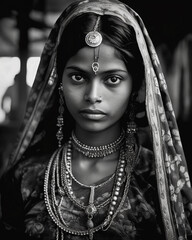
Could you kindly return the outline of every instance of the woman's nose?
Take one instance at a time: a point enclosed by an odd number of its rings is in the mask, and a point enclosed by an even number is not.
[[[101,87],[98,81],[91,81],[87,86],[87,87],[84,98],[85,98],[85,101],[89,101],[91,103],[101,102],[102,100],[102,98],[100,94]]]

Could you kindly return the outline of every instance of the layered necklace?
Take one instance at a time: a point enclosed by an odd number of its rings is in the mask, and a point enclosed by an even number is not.
[[[133,143],[128,141],[122,141],[121,138],[125,139],[124,132],[116,141],[112,143],[115,148],[121,145],[120,149],[119,160],[114,174],[109,177],[106,181],[99,184],[89,186],[81,183],[72,175],[72,147],[78,142],[78,149],[81,149],[82,145],[80,141],[73,134],[67,143],[62,147],[56,150],[49,161],[45,174],[44,185],[44,197],[46,206],[49,214],[53,221],[57,225],[56,240],[64,239],[64,232],[75,235],[82,235],[80,236],[88,235],[90,240],[92,240],[94,233],[100,230],[106,231],[110,226],[113,220],[123,205],[127,195],[129,188],[131,173],[135,163],[135,147]],[[67,196],[74,205],[84,211],[85,216],[87,216],[87,223],[84,230],[73,229],[65,220],[62,215],[62,205],[66,196]],[[111,195],[101,203],[97,204],[95,200],[95,190],[104,186],[113,180],[114,179],[113,187]],[[88,204],[85,204],[78,199],[76,197],[73,190],[73,181],[81,186],[89,189],[89,196]],[[94,222],[94,218],[100,208],[108,206],[108,210],[103,222],[95,226]],[[107,145],[100,147],[94,148],[94,157],[99,155],[96,151],[102,151],[106,153]],[[117,151],[115,150],[111,152]]]

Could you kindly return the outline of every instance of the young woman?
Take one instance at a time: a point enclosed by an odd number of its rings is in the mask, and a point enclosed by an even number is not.
[[[83,240],[112,239],[119,240],[132,239],[136,240],[149,239],[191,239],[192,235],[191,227],[192,193],[187,167],[174,114],[158,59],[146,29],[137,13],[127,6],[118,1],[98,0],[76,2],[69,6],[58,19],[45,46],[34,84],[29,99],[26,114],[18,143],[11,157],[9,167],[2,180],[2,232],[8,240],[14,237],[20,239],[66,239]]]

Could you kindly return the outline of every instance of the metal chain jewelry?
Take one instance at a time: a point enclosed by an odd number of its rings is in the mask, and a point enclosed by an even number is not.
[[[90,190],[89,201],[87,206],[83,206],[84,211],[87,216],[87,225],[85,230],[80,230],[74,229],[66,223],[62,215],[62,206],[65,200],[64,197],[69,197],[70,201],[74,199],[72,186],[69,171],[70,171],[71,157],[71,143],[67,143],[61,148],[55,151],[50,160],[45,173],[44,186],[44,198],[47,209],[50,216],[57,227],[56,234],[56,239],[64,239],[64,232],[71,234],[78,235],[88,235],[89,240],[93,240],[93,236],[95,232],[101,230],[105,231],[109,228],[113,220],[122,207],[126,198],[128,193],[131,175],[135,162],[135,156],[136,156],[132,142],[128,148],[129,143],[125,140],[125,144],[121,147],[119,161],[115,176],[113,188],[110,199],[98,205],[95,202],[95,186],[90,186]],[[108,204],[110,201],[107,214],[105,218],[101,224],[94,226],[94,216],[98,209]],[[82,205],[77,204],[77,201],[72,201],[74,205],[82,209]],[[66,164],[63,164],[62,156],[66,156],[65,157]],[[123,181],[124,177],[126,177],[126,182]],[[67,174],[65,170],[69,170]],[[102,187],[102,184],[99,186]]]
[[[92,69],[95,74],[96,75],[99,70],[99,64],[98,60],[99,60],[100,46],[98,46],[98,47],[94,49],[94,62],[92,64]]]
[[[94,48],[94,61],[91,66],[92,66],[92,69],[95,74],[96,75],[99,70],[99,61],[98,63],[99,56],[100,46],[102,42],[103,39],[101,33],[100,34],[97,30],[99,25],[100,18],[102,17],[98,16],[96,23],[94,27],[93,31],[88,32],[85,37],[85,41],[88,46]]]
[[[90,146],[83,143],[79,140],[77,138],[74,132],[72,132],[72,136],[71,141],[72,139],[72,144],[76,150],[80,152],[87,157],[91,158],[95,158],[104,157],[113,153],[119,150],[122,145],[124,141],[125,136],[125,132],[123,131],[122,130],[121,134],[118,139],[113,142],[109,144],[98,146]]]
[[[85,188],[89,188],[92,192],[99,188],[103,187],[104,186],[114,179],[115,173],[110,176],[107,180],[99,184],[95,185],[91,185],[89,186],[82,183],[77,180],[72,173],[71,158],[71,140],[69,140],[67,150],[63,155],[65,155],[61,157],[66,161],[62,161],[61,165],[63,180],[62,179],[63,184],[62,186],[67,186],[66,190],[68,190],[66,192],[71,201],[73,202],[81,208],[85,210],[89,206],[85,206],[85,204],[79,199],[77,199],[72,189],[72,179],[77,184]],[[102,203],[98,205],[97,204],[97,209],[99,209],[106,206],[110,201],[110,198],[107,199],[107,200]],[[62,189],[62,187],[60,189],[60,193],[63,194],[65,194]]]
[[[57,125],[59,128],[56,134],[56,136],[58,143],[58,147],[61,147],[62,146],[63,134],[63,128],[64,122],[63,118],[64,110],[64,103],[63,90],[62,83],[61,83],[58,89],[59,93],[59,111],[58,109],[59,114],[57,118]]]
[[[67,156],[65,155],[61,158],[66,160],[64,161],[65,165],[65,172],[66,170],[69,174],[70,178],[74,180],[74,182],[75,182],[81,186],[86,188],[89,187],[93,187],[90,185],[91,186],[82,183],[78,181],[75,177],[72,172],[72,166],[71,161],[72,155],[71,157],[72,153],[72,140],[71,142],[72,137],[71,137],[68,142],[67,155]],[[115,174],[115,173],[111,175],[106,181],[96,185],[92,185],[96,188],[97,188],[101,187],[105,185],[114,178]]]

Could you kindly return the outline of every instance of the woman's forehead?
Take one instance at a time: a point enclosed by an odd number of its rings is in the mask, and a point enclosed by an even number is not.
[[[126,70],[126,67],[124,62],[120,58],[116,52],[116,49],[106,44],[102,43],[99,47],[95,48],[92,48],[87,46],[81,49],[73,56],[69,59],[66,65],[66,68],[77,65],[77,66],[81,66],[83,68],[89,68],[95,60],[97,57],[97,60],[100,66],[100,70],[106,71],[115,69]]]

